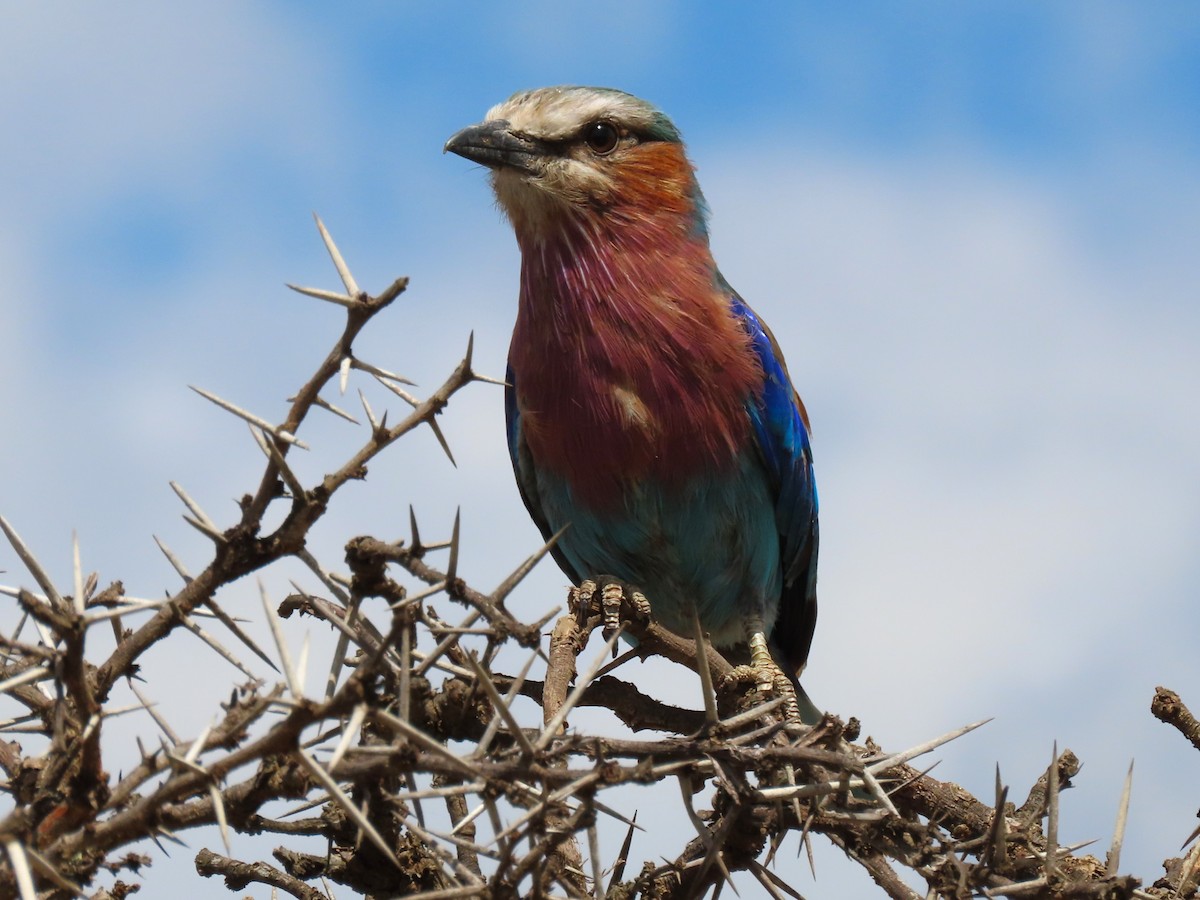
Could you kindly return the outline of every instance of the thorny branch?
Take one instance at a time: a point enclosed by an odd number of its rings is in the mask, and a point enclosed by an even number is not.
[[[1130,783],[1105,863],[1062,845],[1060,795],[1081,766],[1069,749],[1057,755],[1018,807],[998,778],[991,804],[914,766],[913,762],[974,725],[898,754],[858,740],[859,724],[828,716],[811,729],[781,720],[781,705],[732,676],[739,661],[659,628],[645,607],[607,580],[570,592],[567,612],[550,628],[557,609],[530,623],[511,610],[506,599],[554,542],[532,555],[489,593],[473,588],[459,575],[458,521],[448,542],[425,543],[413,518],[408,542],[358,536],[346,543],[345,569],[318,560],[306,546],[310,532],[348,481],[366,478],[368,464],[398,439],[426,425],[449,455],[437,418],[457,392],[476,380],[471,348],[439,387],[423,399],[408,392],[406,379],[354,355],[355,339],[408,286],[402,277],[375,297],[360,290],[328,233],[317,224],[345,290],[294,289],[345,309],[342,332],[277,424],[199,388],[198,393],[247,423],[266,460],[258,486],[242,498],[237,522],[222,528],[176,483],[187,522],[212,541],[212,558],[194,576],[161,540],[159,546],[184,583],[162,600],[136,599],[118,581],[101,591],[75,558],[72,593],[61,590],[7,520],[0,528],[39,591],[1,587],[18,621],[0,640],[0,694],[12,701],[0,758],[12,807],[0,819],[0,896],[124,898],[137,885],[101,878],[138,875],[152,860],[136,849],[201,825],[216,829],[227,852],[198,851],[195,870],[239,892],[255,882],[306,900],[328,896],[331,882],[368,896],[532,896],[686,898],[718,893],[743,871],[772,896],[800,896],[772,867],[783,838],[826,839],[847,853],[887,897],[917,898],[906,872],[924,881],[930,897],[1177,898],[1191,896],[1200,868],[1199,840],[1148,889],[1118,869]],[[149,648],[196,636],[243,674],[211,726],[188,740],[171,728],[173,698],[131,685]],[[288,461],[311,410],[320,408],[354,421],[322,395],[336,378],[343,392],[354,372],[382,383],[407,409],[393,426],[362,397],[367,438],[308,485]],[[262,648],[214,596],[242,577],[295,558],[314,580],[265,610],[276,652]],[[638,863],[639,826],[609,791],[627,783],[671,787],[680,829],[675,854]],[[717,702],[695,710],[669,705],[622,676],[625,662],[654,655],[707,674]],[[310,617],[337,639],[322,697],[304,694],[304,650],[294,662],[279,620],[295,613]],[[104,767],[129,754],[107,723],[124,713],[142,717],[158,731],[114,777]],[[1177,695],[1159,688],[1152,710],[1200,749],[1200,727]],[[588,733],[571,726],[582,706],[610,709],[627,730],[623,735]],[[239,834],[277,835],[274,862],[236,859]],[[616,857],[601,858],[602,831],[610,822],[627,835]],[[254,655],[244,662],[212,633],[220,628]],[[116,644],[106,654],[92,637],[94,627],[112,628]],[[613,660],[619,631],[637,642]],[[283,683],[269,684],[253,674],[261,662]],[[137,704],[115,706],[126,682]],[[598,627],[609,644],[589,639]]]

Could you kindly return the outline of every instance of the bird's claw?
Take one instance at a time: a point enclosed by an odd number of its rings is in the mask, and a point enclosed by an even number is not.
[[[598,587],[595,581],[588,579],[583,581],[576,587],[572,587],[569,592],[568,602],[570,610],[585,621],[591,615],[593,599]]]
[[[581,619],[586,620],[596,613],[600,616],[604,638],[609,639],[620,628],[623,605],[627,616],[643,622],[651,620],[651,605],[643,593],[629,587],[609,576],[598,576],[597,580],[587,579],[571,589],[569,600],[570,606]]]

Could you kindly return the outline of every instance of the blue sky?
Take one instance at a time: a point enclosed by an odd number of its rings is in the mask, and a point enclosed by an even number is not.
[[[1156,683],[1200,704],[1196,652],[1200,517],[1200,301],[1200,11],[1188,3],[683,4],[348,5],[222,3],[11,6],[0,34],[0,335],[1,512],[68,582],[71,528],[79,531],[85,565],[147,597],[175,583],[149,537],[156,532],[198,567],[206,548],[184,525],[166,481],[177,478],[224,524],[261,463],[243,428],[185,389],[198,383],[271,417],[328,348],[338,314],[283,290],[284,281],[336,286],[309,218],[319,211],[368,290],[411,275],[410,294],[363,339],[364,358],[434,386],[475,329],[481,368],[499,375],[515,308],[517,251],[479,170],[440,151],[446,137],[516,89],[558,82],[617,86],[656,101],[682,128],[713,211],[713,246],[726,276],[774,327],[812,416],[822,501],[822,615],[807,683],[817,702],[862,721],[885,746],[900,747],[989,715],[996,721],[946,752],[939,773],[986,795],[996,762],[1018,791],[1034,780],[1056,739],[1086,761],[1063,815],[1067,839],[1108,838],[1126,764],[1138,758],[1126,867],[1148,878],[1194,826],[1196,754],[1146,711]],[[466,572],[486,587],[538,544],[507,472],[499,394],[480,385],[449,410],[444,426],[459,459],[452,470],[427,435],[417,435],[350,490],[313,537],[330,561],[353,533],[400,537],[412,502],[435,534],[463,506]],[[818,882],[790,858],[781,871],[808,895],[873,896],[829,851],[819,855]],[[354,446],[354,432],[319,422],[305,474],[315,478]],[[519,600],[532,617],[561,601],[563,577],[544,567]],[[198,732],[229,685],[219,668],[178,725]],[[208,651],[153,660],[160,678],[195,685]],[[647,677],[688,702],[695,688],[673,671]],[[29,581],[0,548],[5,583]],[[251,585],[229,596],[257,609]]]

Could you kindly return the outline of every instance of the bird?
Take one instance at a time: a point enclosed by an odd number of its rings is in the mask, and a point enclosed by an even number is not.
[[[715,647],[746,649],[762,690],[791,691],[806,724],[821,717],[798,683],[809,656],[817,615],[818,504],[808,414],[792,382],[779,345],[767,325],[721,275],[710,249],[708,208],[678,129],[667,115],[645,100],[611,87],[557,86],[521,91],[489,109],[483,121],[454,133],[443,149],[487,167],[498,205],[513,227],[521,258],[517,314],[509,350],[505,395],[508,448],[520,495],[545,539],[561,532],[551,554],[575,586],[603,574],[631,586],[648,600],[655,621],[679,635],[692,635],[696,618]]]

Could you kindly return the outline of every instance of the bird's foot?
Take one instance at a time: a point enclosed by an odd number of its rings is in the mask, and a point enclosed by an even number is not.
[[[751,620],[747,623],[748,641],[751,660],[749,665],[736,666],[726,677],[727,681],[739,684],[755,684],[761,702],[765,702],[775,697],[782,698],[782,712],[784,721],[789,724],[802,722],[799,703],[792,681],[780,668],[770,653],[764,631],[759,623]]]
[[[644,594],[609,576],[601,575],[594,579],[587,579],[571,590],[569,601],[578,616],[585,620],[594,615],[600,615],[604,637],[608,640],[621,626],[623,603],[627,618],[634,618],[644,622],[651,618],[650,604]]]

